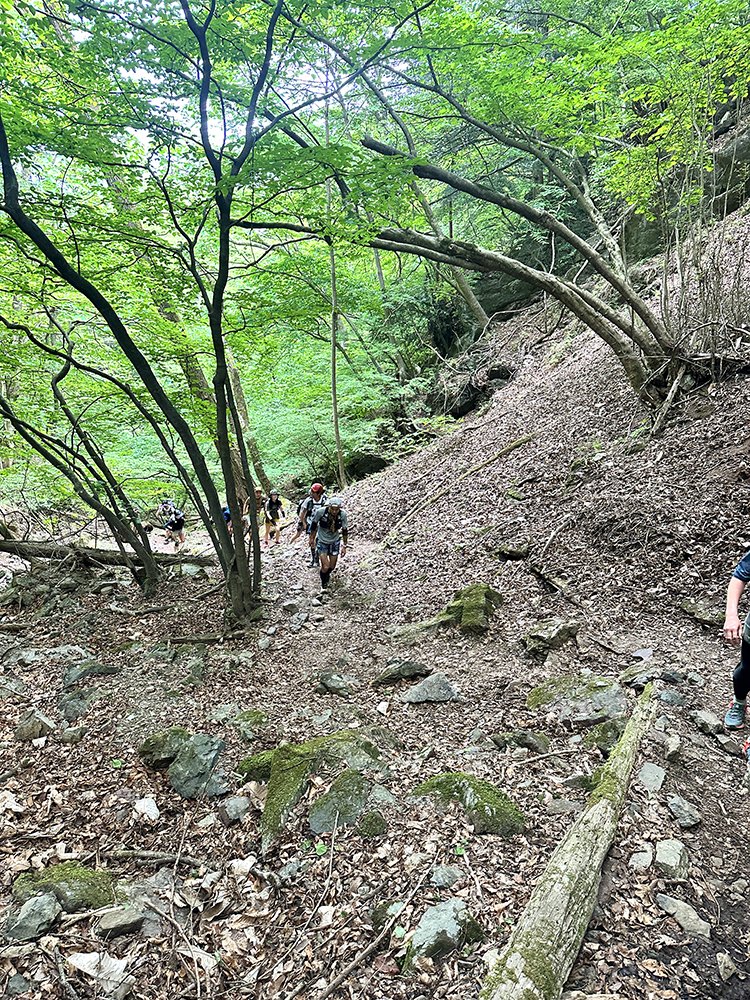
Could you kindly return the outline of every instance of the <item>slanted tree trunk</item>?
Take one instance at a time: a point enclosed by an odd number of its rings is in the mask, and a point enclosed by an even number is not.
[[[650,684],[639,699],[623,734],[602,770],[601,777],[584,810],[556,849],[536,886],[528,903],[500,956],[487,977],[480,1000],[558,1000],[576,958],[597,901],[602,866],[614,840],[633,766],[643,736],[650,726],[654,711]]]

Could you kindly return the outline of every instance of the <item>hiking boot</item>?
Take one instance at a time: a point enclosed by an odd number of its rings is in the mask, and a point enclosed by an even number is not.
[[[725,728],[730,729],[738,729],[744,726],[745,720],[746,704],[734,701],[728,710],[725,716],[724,723]]]

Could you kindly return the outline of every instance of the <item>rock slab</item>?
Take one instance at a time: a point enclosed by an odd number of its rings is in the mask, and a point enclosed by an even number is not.
[[[687,829],[698,825],[702,819],[702,815],[696,806],[681,796],[676,794],[672,794],[667,797],[667,804],[670,811],[682,828]]]
[[[123,906],[109,911],[101,917],[96,929],[97,935],[107,940],[117,937],[138,932],[144,924],[145,916],[141,911],[131,906]]]
[[[651,762],[648,762],[643,764],[638,774],[639,781],[648,792],[655,793],[660,790],[664,782],[666,775],[664,768]]]
[[[419,922],[410,943],[406,964],[410,965],[417,957],[440,958],[461,947],[468,942],[481,940],[483,936],[481,927],[469,912],[463,899],[454,898],[430,907],[426,910]]]
[[[6,925],[6,935],[10,938],[23,941],[34,940],[48,931],[54,924],[61,912],[61,907],[54,893],[45,893],[34,897],[26,901],[17,912],[10,914]]]
[[[401,702],[409,704],[432,703],[443,703],[458,700],[460,696],[458,691],[441,671],[429,676],[399,696]]]
[[[701,918],[693,907],[685,902],[659,892],[656,896],[657,905],[665,912],[674,918],[683,930],[690,936],[711,939],[711,927],[709,923]]]
[[[676,880],[682,880],[688,878],[689,866],[689,857],[687,849],[681,841],[674,839],[667,839],[658,842],[656,846],[656,856],[655,860],[656,868],[668,878]]]
[[[211,797],[225,794],[231,789],[231,784],[226,774],[217,767],[219,758],[225,746],[224,740],[205,734],[195,734],[185,743],[169,767],[168,774],[170,783],[175,790],[185,798],[192,799],[202,796]]]

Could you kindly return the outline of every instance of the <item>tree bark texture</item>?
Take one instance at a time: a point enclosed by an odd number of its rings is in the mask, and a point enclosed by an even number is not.
[[[650,684],[639,699],[623,734],[602,770],[601,777],[584,810],[556,849],[498,960],[486,979],[480,1000],[558,1000],[576,959],[597,900],[602,866],[613,843],[633,767],[642,738],[651,725],[655,707]]]

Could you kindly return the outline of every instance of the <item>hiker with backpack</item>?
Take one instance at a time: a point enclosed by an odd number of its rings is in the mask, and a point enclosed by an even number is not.
[[[746,617],[743,624],[739,616],[739,602],[750,579],[750,552],[748,552],[737,565],[730,580],[727,592],[725,621],[723,628],[724,638],[734,645],[741,645],[740,661],[733,673],[733,700],[725,716],[724,724],[727,729],[738,729],[744,726],[748,693],[750,693],[750,612]]]
[[[311,527],[311,546],[314,545],[320,560],[320,571],[321,587],[325,590],[329,584],[330,577],[336,566],[339,556],[344,557],[346,553],[348,534],[348,521],[347,514],[343,507],[343,500],[339,497],[332,497],[316,511],[312,518]]]
[[[175,551],[178,551],[185,542],[185,516],[183,511],[178,507],[173,499],[169,498],[162,501],[157,511],[158,515],[164,519],[164,527],[166,540],[174,543]]]
[[[279,493],[275,490],[271,490],[264,507],[265,525],[264,547],[268,548],[270,543],[270,539],[275,536],[275,544],[279,544],[281,540],[281,536],[278,523],[285,513]]]
[[[310,568],[319,564],[318,554],[311,536],[312,522],[315,513],[328,502],[324,487],[321,483],[313,483],[308,496],[301,502],[298,508],[298,530],[296,538],[304,531],[308,536],[310,552]]]

